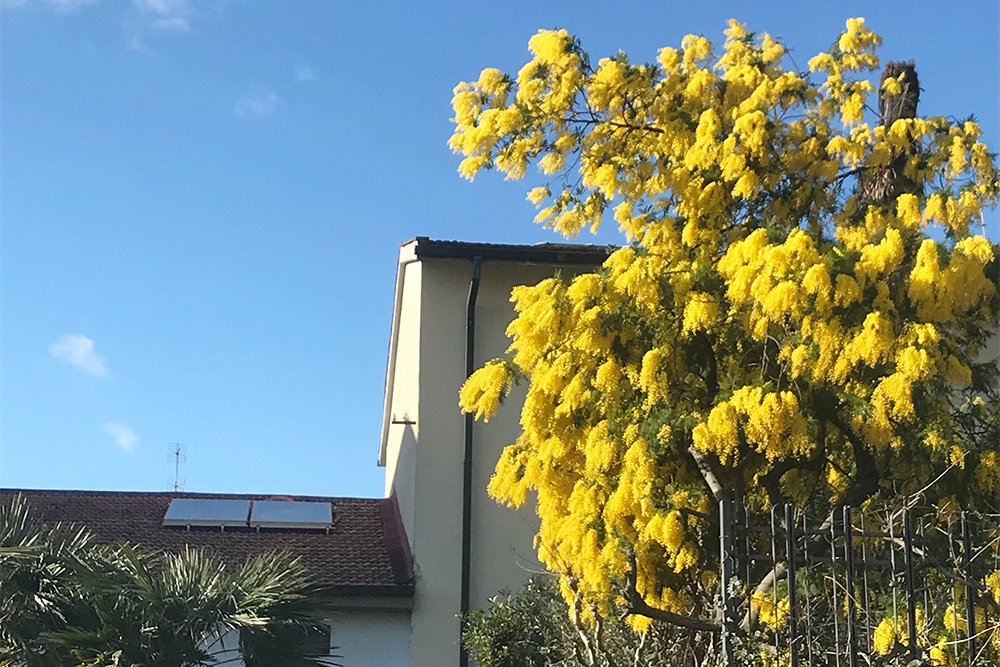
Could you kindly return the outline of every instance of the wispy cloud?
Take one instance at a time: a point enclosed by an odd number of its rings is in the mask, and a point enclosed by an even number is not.
[[[137,53],[148,53],[148,48],[144,42],[137,35],[133,35],[126,41],[126,48]]]
[[[258,87],[239,97],[235,101],[233,110],[236,115],[245,117],[250,116],[258,118],[262,118],[275,112],[278,104],[278,96],[272,91]]]
[[[32,6],[45,6],[50,8],[59,13],[67,13],[81,7],[94,4],[98,1],[96,0],[0,0],[0,6],[7,8],[20,8]]]
[[[186,31],[190,29],[191,6],[189,0],[133,0],[133,6],[138,10],[140,14],[147,18],[150,26],[159,29],[179,31]]]
[[[139,439],[131,427],[121,422],[108,422],[103,427],[106,432],[113,437],[119,447],[125,451],[133,451]]]
[[[133,5],[141,11],[157,14],[163,16],[175,15],[188,12],[190,8],[189,0],[133,0]]]
[[[95,354],[93,340],[84,335],[76,334],[65,334],[49,347],[50,354],[56,359],[67,362],[97,377],[106,377],[108,372],[103,360]]]
[[[315,74],[309,66],[304,64],[298,64],[295,69],[295,80],[301,82],[310,82],[315,80],[316,78]]]
[[[186,31],[190,30],[190,23],[187,18],[179,17],[167,17],[153,20],[151,26],[158,29],[181,31]]]

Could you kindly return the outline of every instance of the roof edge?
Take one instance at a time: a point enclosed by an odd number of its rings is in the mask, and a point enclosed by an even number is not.
[[[589,244],[565,244],[543,243],[532,245],[483,243],[435,240],[425,237],[417,237],[402,245],[403,249],[409,250],[419,259],[443,258],[448,259],[472,259],[479,256],[483,261],[503,261],[540,264],[601,265],[616,248],[615,246],[604,246]]]
[[[392,567],[395,583],[400,584],[412,584],[414,577],[413,559],[409,547],[408,539],[399,509],[396,495],[394,492],[390,497],[383,499],[381,503],[381,514],[383,526],[385,547]]]
[[[413,597],[415,588],[414,584],[410,583],[408,584],[386,585],[357,585],[351,584],[330,586],[326,590],[327,594],[332,596],[351,597]]]

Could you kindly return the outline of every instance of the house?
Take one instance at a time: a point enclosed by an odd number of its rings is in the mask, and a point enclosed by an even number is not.
[[[514,285],[533,284],[560,272],[566,278],[598,267],[612,251],[607,247],[562,244],[508,245],[439,241],[418,237],[400,246],[378,463],[386,469],[384,499],[216,494],[21,490],[0,488],[0,500],[21,492],[46,520],[87,525],[104,544],[125,541],[174,552],[187,545],[210,548],[223,558],[238,560],[268,549],[288,549],[299,555],[320,582],[333,587],[339,612],[331,621],[331,640],[346,667],[448,667],[467,663],[459,644],[461,611],[488,607],[489,599],[503,589],[516,590],[531,574],[542,571],[532,544],[539,523],[530,506],[518,512],[497,505],[486,495],[486,487],[503,447],[515,440],[519,432],[519,408],[527,387],[515,387],[504,408],[488,424],[476,423],[458,410],[458,391],[468,374],[483,363],[505,353],[510,342],[505,332],[514,315],[509,295]],[[268,503],[326,503],[332,511],[328,525],[268,525],[254,520],[255,508]],[[203,520],[193,508],[205,502],[219,505],[240,500],[247,508],[224,520]],[[188,520],[171,509],[188,503]]]
[[[398,260],[378,462],[386,470],[384,499],[290,497],[290,501],[330,503],[333,519],[328,531],[287,527],[256,531],[251,525],[213,529],[209,526],[162,525],[173,499],[240,499],[251,503],[274,501],[266,496],[64,491],[22,491],[47,520],[84,523],[106,542],[129,541],[173,551],[186,545],[209,547],[235,560],[268,548],[291,548],[323,582],[335,587],[340,614],[331,621],[333,642],[347,667],[385,666],[446,667],[466,664],[459,645],[461,611],[488,607],[489,599],[503,589],[515,590],[532,574],[544,570],[535,557],[533,539],[539,525],[530,501],[520,512],[501,507],[487,496],[486,487],[502,449],[516,439],[526,386],[515,386],[504,407],[487,423],[476,422],[458,410],[458,390],[470,372],[491,359],[504,355],[510,342],[505,332],[514,315],[509,293],[515,285],[534,284],[559,272],[565,278],[598,268],[613,248],[570,244],[506,245],[440,241],[419,237],[402,244]],[[998,357],[1000,336],[993,337],[983,359]],[[0,489],[0,497],[18,492]]]
[[[113,544],[124,541],[176,553],[187,545],[211,550],[221,557],[236,562],[265,551],[283,549],[296,553],[318,582],[331,588],[331,604],[337,611],[330,620],[331,642],[348,667],[404,667],[409,664],[410,613],[413,591],[412,563],[395,500],[354,498],[175,493],[156,493],[1,489],[0,502],[7,502],[13,494],[21,494],[46,522],[70,522],[88,527],[100,543]],[[317,524],[313,516],[304,521],[288,520],[288,510],[321,509],[325,514]]]
[[[515,314],[509,298],[514,285],[534,284],[559,272],[564,278],[599,267],[613,249],[589,245],[543,244],[528,246],[437,241],[419,237],[401,245],[398,264],[379,457],[379,464],[386,467],[385,496],[396,498],[414,562],[415,586],[411,617],[410,664],[414,667],[446,667],[465,663],[459,647],[460,611],[488,607],[489,599],[503,589],[516,590],[531,574],[541,571],[532,543],[539,524],[531,503],[519,512],[498,505],[486,495],[486,487],[503,447],[513,442],[519,433],[519,410],[527,387],[515,387],[503,408],[487,423],[478,423],[458,411],[458,390],[470,372],[487,361],[505,354],[510,342],[505,332]]]

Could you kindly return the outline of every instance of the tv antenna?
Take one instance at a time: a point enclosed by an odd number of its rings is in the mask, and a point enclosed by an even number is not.
[[[173,478],[168,480],[168,484],[175,493],[179,491],[183,490],[186,479],[180,475],[180,465],[186,462],[186,445],[177,442],[168,444],[168,459],[174,463],[174,471]]]

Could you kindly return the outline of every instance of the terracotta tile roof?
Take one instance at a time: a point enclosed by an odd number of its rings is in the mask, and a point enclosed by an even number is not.
[[[272,549],[287,549],[298,555],[320,582],[333,586],[338,594],[352,595],[410,596],[413,590],[412,560],[394,499],[382,499],[224,494],[118,492],[0,489],[0,501],[20,492],[47,522],[69,522],[87,526],[101,542],[110,544],[125,541],[168,551],[177,551],[188,545],[210,549],[225,559],[241,560],[249,555]],[[208,498],[262,500],[269,499],[327,501],[333,504],[334,522],[330,531],[225,529],[164,527],[162,521],[172,498]]]

